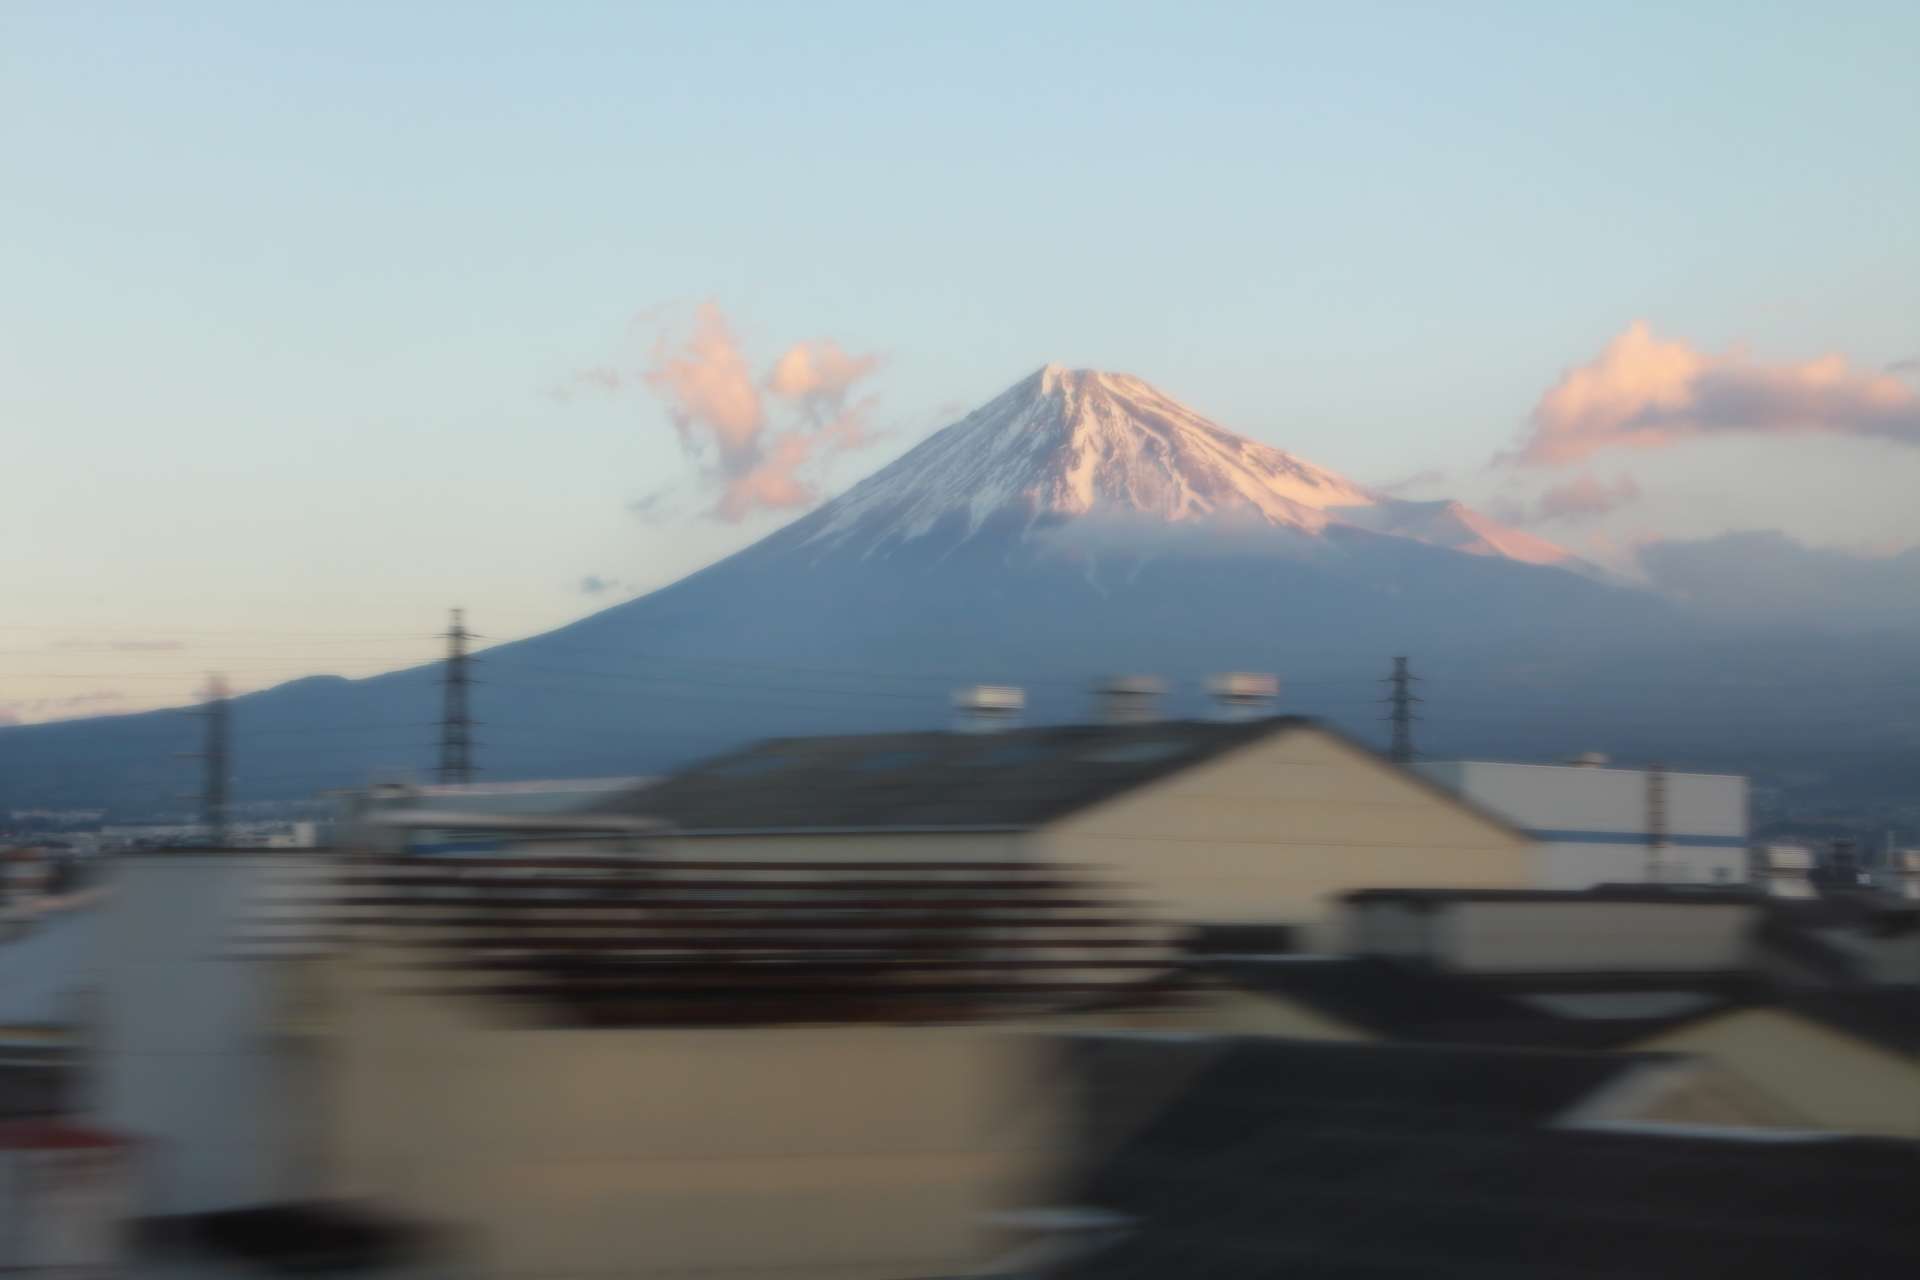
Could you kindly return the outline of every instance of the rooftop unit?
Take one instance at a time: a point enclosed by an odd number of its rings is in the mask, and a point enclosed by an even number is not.
[[[1140,674],[1111,676],[1096,683],[1092,690],[1096,700],[1096,719],[1098,723],[1113,725],[1149,723],[1162,719],[1159,701],[1166,688],[1166,682],[1158,677]]]
[[[1769,845],[1754,848],[1752,859],[1752,878],[1757,887],[1770,896],[1784,898],[1817,898],[1820,894],[1810,880],[1810,874],[1818,864],[1812,851],[1796,845]]]
[[[1881,865],[1873,871],[1874,883],[1882,889],[1907,899],[1920,899],[1920,849],[1896,849],[1887,851]]]
[[[983,686],[962,687],[953,692],[952,699],[956,712],[955,731],[963,733],[991,733],[1019,727],[1026,700],[1024,689],[1010,686]]]
[[[1204,682],[1209,702],[1209,718],[1217,721],[1230,722],[1258,719],[1271,715],[1280,687],[1276,676],[1264,673],[1242,672],[1228,672],[1209,675]]]

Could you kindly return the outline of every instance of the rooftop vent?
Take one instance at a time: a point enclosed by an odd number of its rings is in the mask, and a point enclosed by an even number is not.
[[[1101,723],[1112,725],[1149,723],[1160,719],[1159,698],[1167,686],[1160,678],[1148,675],[1122,675],[1107,678],[1094,685],[1092,691],[1095,695],[1097,720]]]
[[[1795,845],[1766,845],[1753,848],[1750,861],[1754,883],[1767,896],[1790,898],[1814,898],[1819,896],[1809,877],[1818,864],[1811,850]]]
[[[1244,672],[1214,673],[1205,678],[1205,686],[1209,699],[1209,719],[1221,722],[1236,722],[1260,719],[1270,715],[1279,691],[1279,681],[1273,674]]]
[[[996,686],[971,686],[955,689],[952,699],[956,712],[955,730],[964,733],[993,733],[1017,727],[1026,701],[1024,690],[1018,687]]]
[[[1890,849],[1884,854],[1882,864],[1874,873],[1875,882],[1883,889],[1904,898],[1920,900],[1920,849]]]

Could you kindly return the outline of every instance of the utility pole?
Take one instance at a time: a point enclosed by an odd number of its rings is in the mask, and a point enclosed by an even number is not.
[[[212,845],[224,846],[228,843],[231,812],[229,789],[231,736],[230,703],[228,688],[223,676],[209,675],[208,700],[203,713],[207,721],[205,747],[201,755],[206,769],[201,797],[202,821]]]
[[[471,782],[473,768],[471,754],[471,725],[468,700],[470,681],[467,645],[470,635],[464,625],[464,610],[453,609],[446,638],[448,648],[443,682],[444,704],[440,742],[439,781],[444,784]]]
[[[1664,764],[1655,763],[1648,766],[1646,773],[1646,810],[1648,857],[1646,880],[1650,883],[1661,880],[1670,842],[1668,834],[1668,769]]]
[[[1403,764],[1410,763],[1416,753],[1412,744],[1411,723],[1419,718],[1412,713],[1412,704],[1422,700],[1411,693],[1410,684],[1419,680],[1408,671],[1408,657],[1394,657],[1394,673],[1387,681],[1391,687],[1391,694],[1386,701],[1390,704],[1393,733],[1387,757],[1393,762]]]

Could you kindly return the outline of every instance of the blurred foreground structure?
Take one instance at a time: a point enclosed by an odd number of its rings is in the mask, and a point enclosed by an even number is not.
[[[1043,1274],[1077,1280],[1146,1280],[1173,1275],[1245,1280],[1277,1275],[1462,1280],[1472,1277],[1803,1280],[1806,1276],[1895,1277],[1910,1274],[1920,1248],[1911,1195],[1920,1160],[1914,1143],[1746,1127],[1722,1110],[1713,1123],[1691,1123],[1712,1095],[1687,1098],[1673,1059],[1642,1055],[1434,1046],[1337,1045],[1265,1038],[1203,1038],[1179,1042],[1107,1036],[1076,1045],[1092,1158],[1075,1189],[1105,1216],[1098,1237],[1066,1241]]]
[[[777,741],[731,753],[661,782],[389,790],[342,828],[348,848],[140,850],[0,950],[0,1001],[67,1039],[1,1078],[78,1074],[71,1094],[0,1093],[130,1141],[147,1238],[175,1241],[185,1276],[207,1256],[450,1276],[905,1280],[978,1273],[1143,1276],[1199,1267],[1208,1274],[1800,1276],[1821,1256],[1866,1279],[1908,1273],[1920,1246],[1907,1205],[1920,1151],[1920,904],[1867,885],[1633,884],[1539,890],[1540,845],[1506,817],[1298,719],[1167,722],[1119,717],[1103,725]],[[51,999],[7,1003],[6,965],[43,937],[78,938]]]
[[[1295,716],[1221,722],[1141,720],[1129,701],[1110,723],[1009,730],[988,735],[920,733],[775,740],[729,754],[593,807],[598,814],[657,816],[671,827],[670,848],[688,858],[799,861],[826,856],[901,860],[1063,863],[1089,867],[1132,889],[1155,918],[1185,925],[1242,922],[1313,931],[1328,923],[1337,893],[1360,885],[1519,888],[1530,883],[1531,841],[1515,827],[1313,722]]]

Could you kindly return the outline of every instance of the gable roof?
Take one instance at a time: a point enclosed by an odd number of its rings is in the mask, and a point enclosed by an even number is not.
[[[927,732],[774,739],[715,757],[658,783],[606,800],[586,812],[643,814],[664,819],[689,834],[1018,831],[1032,829],[1262,740],[1307,728],[1325,731],[1306,717],[1277,717],[1247,722],[1164,721],[1140,724],[1047,726],[985,734]]]
[[[1568,1098],[1586,1093],[1632,1059],[1611,1055],[1244,1040],[1218,1056],[1090,1182],[1091,1200],[1134,1217],[1133,1232],[1063,1272],[1073,1280],[1161,1280],[1165,1277],[1459,1280],[1504,1276],[1549,1280],[1620,1276],[1664,1280],[1720,1276],[1789,1280],[1817,1274],[1891,1280],[1911,1274],[1920,1234],[1910,1203],[1920,1145],[1896,1140],[1732,1132],[1716,1137],[1558,1128]]]

